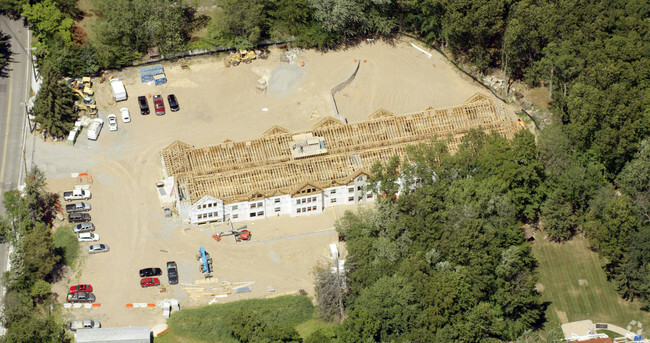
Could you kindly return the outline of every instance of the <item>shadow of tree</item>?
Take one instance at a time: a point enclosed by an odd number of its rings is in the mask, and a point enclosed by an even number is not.
[[[10,63],[14,62],[13,58],[13,54],[11,50],[11,45],[10,41],[11,37],[7,34],[0,32],[0,78],[5,78],[9,76],[8,71],[10,71],[9,67]]]

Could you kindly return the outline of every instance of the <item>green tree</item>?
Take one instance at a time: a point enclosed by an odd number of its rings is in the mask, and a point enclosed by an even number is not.
[[[380,341],[380,332],[382,324],[379,320],[367,311],[355,309],[351,311],[346,319],[341,326],[338,327],[337,334],[337,341],[343,343],[368,343]]]
[[[32,26],[35,35],[37,39],[35,45],[40,51],[44,49],[47,54],[47,47],[57,42],[66,45],[73,45],[73,36],[70,30],[73,24],[73,20],[60,11],[55,2],[51,0],[45,0],[32,5],[30,4],[24,4],[22,14]]]
[[[42,301],[44,299],[50,295],[52,290],[51,288],[51,284],[43,280],[37,280],[33,285],[30,292],[30,296],[36,300],[38,302]]]
[[[220,4],[221,9],[208,28],[208,40],[213,44],[219,46],[233,46],[238,49],[249,49],[257,45],[261,40],[266,31],[266,25],[267,15],[263,11],[264,8],[262,0],[247,0],[243,1],[231,0],[222,0]]]
[[[576,219],[571,205],[566,199],[562,190],[558,189],[553,191],[542,207],[542,214],[540,219],[544,225],[545,234],[546,232],[552,240],[560,242],[568,240],[575,234],[576,224]]]
[[[71,88],[60,81],[60,75],[53,70],[52,66],[41,66],[41,74],[43,78],[43,82],[34,102],[34,106],[29,113],[35,116],[35,122],[39,124],[40,128],[46,131],[49,136],[60,139],[64,138],[72,128],[76,117],[73,111],[74,101],[74,94]]]
[[[406,279],[400,276],[382,277],[370,287],[364,290],[355,301],[354,307],[367,312],[374,318],[381,323],[380,331],[380,337],[382,341],[389,341],[403,334],[408,333],[413,325],[415,316],[417,312],[416,296],[415,289],[410,285]]]

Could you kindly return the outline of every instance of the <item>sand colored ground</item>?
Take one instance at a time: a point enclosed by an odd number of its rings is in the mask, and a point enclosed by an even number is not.
[[[226,69],[220,57],[208,56],[164,65],[168,81],[167,85],[155,86],[141,83],[135,67],[113,74],[124,81],[130,99],[116,104],[112,103],[108,82],[94,85],[101,118],[126,106],[131,110],[132,123],[119,122],[119,131],[111,132],[105,127],[97,141],[88,141],[84,130],[74,146],[43,141],[32,136],[28,141],[28,158],[48,175],[50,190],[58,192],[71,188],[78,180],[69,176],[72,172],[89,172],[93,178],[92,217],[103,242],[110,246],[110,253],[91,255],[82,253],[82,268],[69,274],[53,289],[64,300],[67,285],[79,283],[91,283],[101,307],[91,310],[77,309],[66,311],[67,318],[92,318],[100,320],[104,326],[153,325],[164,322],[160,309],[127,309],[124,304],[136,302],[155,303],[162,299],[173,297],[181,300],[181,307],[207,304],[211,297],[195,301],[190,298],[182,285],[166,286],[166,293],[159,293],[159,288],[140,289],[138,269],[148,267],[164,267],[166,261],[174,260],[178,263],[181,284],[202,279],[195,256],[200,246],[204,246],[214,259],[215,275],[220,281],[256,281],[252,292],[228,297],[219,301],[266,296],[269,285],[279,294],[304,289],[313,294],[312,266],[329,255],[328,245],[337,241],[336,233],[332,230],[335,220],[351,207],[330,208],[320,215],[298,218],[284,216],[247,223],[253,234],[252,242],[235,244],[231,236],[218,243],[210,237],[214,230],[222,230],[225,226],[202,226],[184,230],[177,217],[164,219],[154,185],[162,176],[160,151],[177,139],[196,146],[217,144],[226,139],[243,140],[258,137],[271,126],[278,125],[291,130],[307,129],[332,112],[328,92],[353,69],[355,58],[362,60],[357,78],[337,96],[339,107],[351,122],[360,121],[381,107],[398,114],[422,110],[428,107],[446,107],[460,104],[474,93],[491,94],[478,85],[467,81],[437,53],[430,59],[403,41],[392,45],[376,42],[337,52],[322,53],[311,51],[300,52],[297,60],[306,62],[304,67],[281,67],[290,73],[283,75],[276,73],[271,81],[276,93],[263,93],[255,88],[260,77],[270,79],[276,66],[285,66],[278,50],[272,50],[270,58]],[[138,114],[137,95],[177,94],[181,110],[161,116]],[[166,285],[166,272],[160,280]],[[182,64],[188,64],[190,69],[181,69]]]

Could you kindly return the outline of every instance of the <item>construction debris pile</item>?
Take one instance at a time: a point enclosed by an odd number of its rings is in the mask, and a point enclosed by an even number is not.
[[[211,278],[206,280],[197,280],[194,284],[180,283],[180,285],[184,286],[184,290],[188,293],[192,301],[200,301],[206,297],[213,297],[211,303],[216,302],[216,299],[221,298],[225,298],[234,293],[236,294],[248,292],[252,291],[252,287],[255,283],[255,281],[245,282],[233,282],[223,281],[219,282],[218,278]]]

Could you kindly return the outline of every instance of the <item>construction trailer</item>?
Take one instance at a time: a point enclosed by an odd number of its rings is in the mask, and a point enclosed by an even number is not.
[[[153,342],[153,336],[150,327],[144,326],[138,327],[120,327],[102,328],[77,330],[75,334],[75,341],[78,343],[149,343]]]
[[[128,96],[125,88],[123,82],[116,78],[112,79],[110,82],[113,92],[115,101],[117,102],[127,100]]]

